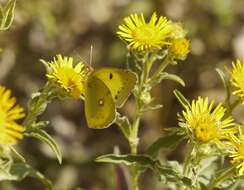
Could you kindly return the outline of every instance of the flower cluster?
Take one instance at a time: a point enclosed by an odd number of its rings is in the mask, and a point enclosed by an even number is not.
[[[236,175],[240,176],[244,174],[244,137],[242,129],[242,126],[236,124],[233,119],[230,115],[226,115],[227,108],[220,104],[214,107],[214,102],[209,102],[207,98],[203,98],[199,97],[197,100],[193,100],[192,103],[185,107],[185,109],[179,119],[180,123],[182,123],[185,125],[181,125],[185,131],[185,135],[199,145],[214,144],[222,151],[226,153],[231,158],[231,162],[236,169]],[[232,68],[229,73],[230,73],[230,83],[233,88],[231,93],[237,97],[236,103],[229,103],[231,107],[238,105],[239,102],[244,102],[244,61],[238,60],[232,63]]]
[[[161,16],[158,18],[156,13],[153,13],[148,23],[146,22],[143,14],[133,14],[125,18],[123,24],[119,25],[117,35],[118,33],[119,37],[127,43],[129,48],[130,49],[141,52],[144,51],[149,51],[160,50],[166,47],[171,46],[170,50],[172,55],[173,56],[178,59],[184,59],[189,51],[189,41],[185,37],[186,33],[179,23],[174,23],[166,18]]]

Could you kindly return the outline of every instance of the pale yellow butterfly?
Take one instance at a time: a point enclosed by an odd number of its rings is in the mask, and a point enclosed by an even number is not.
[[[115,118],[116,110],[117,107],[121,107],[124,103],[130,94],[134,87],[136,83],[137,79],[135,74],[129,71],[121,69],[115,68],[103,68],[92,72],[89,76],[86,83],[85,88],[84,97],[85,95],[85,113],[88,125],[91,128],[101,129],[107,127],[114,122]]]

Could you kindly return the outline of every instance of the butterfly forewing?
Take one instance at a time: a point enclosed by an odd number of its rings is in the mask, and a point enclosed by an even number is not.
[[[133,73],[127,70],[125,70],[114,68],[102,68],[102,69],[95,71],[94,75],[104,82],[104,83],[109,89],[111,93],[113,98],[116,105],[116,107],[121,107],[128,97],[133,89],[136,83],[136,75]]]

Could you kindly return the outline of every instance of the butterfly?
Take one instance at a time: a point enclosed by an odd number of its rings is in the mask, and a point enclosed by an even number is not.
[[[120,69],[116,68],[103,68],[96,71],[92,71],[87,80],[85,86],[84,99],[85,97],[85,114],[88,125],[89,128],[102,129],[107,127],[113,123],[115,119],[116,112],[116,108],[121,108],[129,96],[135,85],[137,81],[137,77],[134,73],[127,70]]]

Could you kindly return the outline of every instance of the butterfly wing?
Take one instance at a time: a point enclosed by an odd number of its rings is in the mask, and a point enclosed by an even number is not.
[[[108,127],[114,120],[115,118],[115,104],[111,93],[108,87],[98,78],[92,74],[90,74],[92,75],[88,78],[85,90],[85,113],[87,121],[89,127],[92,128],[100,129]]]
[[[135,74],[127,70],[124,70],[116,68],[103,68],[94,72],[94,75],[102,81],[104,82],[104,83],[109,89],[111,93],[113,98],[116,105],[116,107],[121,107],[124,103],[130,94],[134,87],[136,83],[137,79]]]

